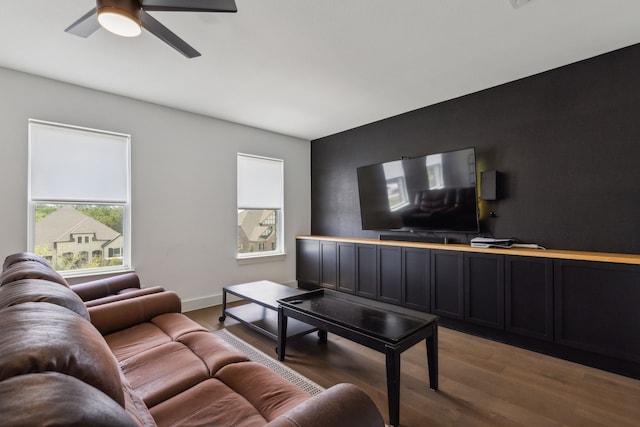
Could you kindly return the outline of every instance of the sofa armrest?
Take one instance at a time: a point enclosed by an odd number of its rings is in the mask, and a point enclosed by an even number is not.
[[[164,292],[155,293],[95,306],[88,307],[91,323],[104,335],[111,333],[142,323],[147,322],[159,315],[167,313],[181,313],[181,301],[178,295],[172,291],[162,291]]]
[[[327,426],[338,427],[381,427],[385,425],[382,416],[374,403],[368,395],[358,387],[352,384],[343,383],[336,385],[313,397],[285,413],[272,420],[267,426],[272,427],[323,427]]]
[[[138,289],[127,290],[126,292],[121,293],[91,300],[85,302],[86,307],[91,307],[99,305],[105,304],[137,297],[141,296],[155,293],[164,292],[165,288],[158,286],[153,287]]]
[[[138,275],[134,273],[128,273],[120,275],[104,278],[69,286],[71,289],[78,294],[83,301],[90,301],[106,297],[111,295],[115,295],[127,290],[140,289],[140,281]]]

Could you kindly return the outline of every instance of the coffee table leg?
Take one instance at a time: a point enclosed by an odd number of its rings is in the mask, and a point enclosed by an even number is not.
[[[432,333],[430,337],[426,338],[426,342],[427,356],[429,379],[430,387],[433,391],[438,390],[438,343],[437,323],[434,322],[431,327],[432,327]]]
[[[222,313],[219,319],[220,322],[224,322],[226,318],[226,314],[227,296],[227,292],[224,288],[223,290],[222,301]]]
[[[399,426],[400,396],[400,352],[391,347],[387,346],[386,349],[386,371],[387,381],[388,403],[390,425],[395,426]]]
[[[278,308],[278,344],[277,351],[279,360],[283,361],[285,358],[286,340],[287,334],[287,316],[284,315],[283,309],[280,305]]]
[[[320,329],[319,331],[318,329],[318,336],[321,343],[326,343],[328,338],[327,335],[327,331],[325,330]]]

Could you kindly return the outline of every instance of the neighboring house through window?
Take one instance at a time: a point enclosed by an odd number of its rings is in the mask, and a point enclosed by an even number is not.
[[[268,158],[238,153],[237,158],[237,250],[238,258],[284,254],[283,239],[283,160]]]
[[[86,273],[93,271],[105,272],[130,268],[130,136],[126,135],[33,120],[29,122],[28,250],[46,257],[56,270],[66,275]]]

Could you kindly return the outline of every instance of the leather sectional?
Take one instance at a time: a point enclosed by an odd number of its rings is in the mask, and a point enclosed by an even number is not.
[[[313,397],[260,364],[254,362],[181,313],[181,302],[176,293],[157,288],[150,291],[141,289],[137,276],[131,274],[75,286],[77,293],[38,255],[19,253],[6,258],[0,278],[0,412],[4,425],[181,426],[319,426],[371,427],[384,425],[381,415],[372,401],[362,390],[352,384],[338,384]]]

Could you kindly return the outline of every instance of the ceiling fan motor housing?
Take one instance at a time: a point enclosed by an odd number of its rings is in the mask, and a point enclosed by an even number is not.
[[[97,0],[97,7],[98,15],[102,13],[109,12],[124,15],[130,19],[140,24],[140,18],[141,2],[138,0]]]

